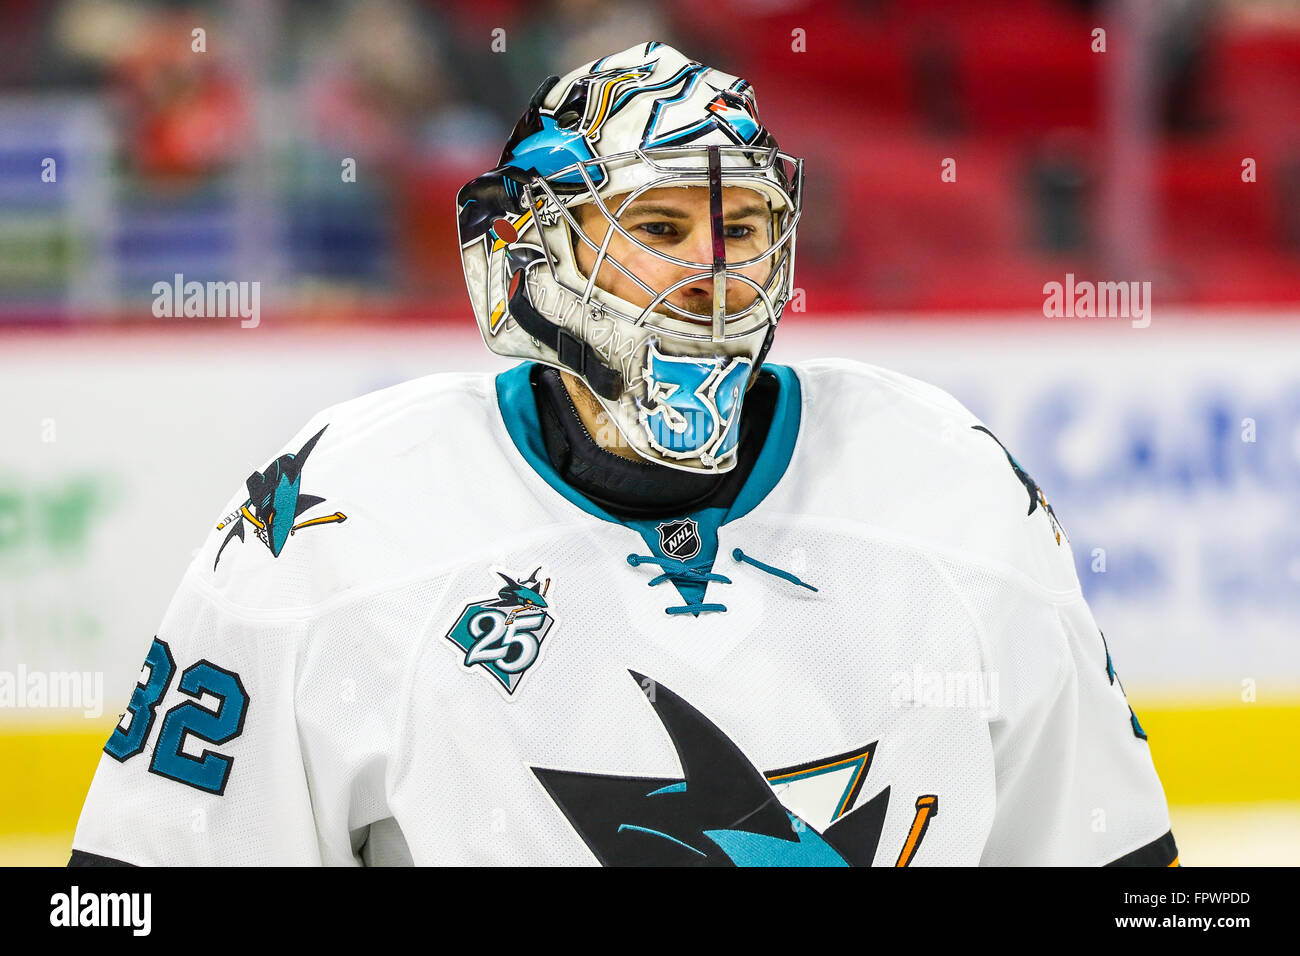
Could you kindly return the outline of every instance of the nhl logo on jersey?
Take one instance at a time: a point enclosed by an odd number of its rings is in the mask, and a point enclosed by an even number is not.
[[[506,583],[499,589],[495,599],[487,599],[467,604],[446,636],[463,654],[463,663],[466,669],[480,668],[494,678],[507,695],[512,695],[526,671],[536,663],[542,643],[554,623],[546,597],[551,582],[549,577],[539,584],[539,566],[528,578],[517,580],[499,571],[495,573]]]
[[[657,528],[660,538],[660,548],[665,556],[678,560],[687,560],[696,556],[701,551],[701,540],[696,522],[692,517],[658,524]]]

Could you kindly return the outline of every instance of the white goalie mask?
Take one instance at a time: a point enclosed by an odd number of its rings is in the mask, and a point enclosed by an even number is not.
[[[802,183],[802,161],[782,152],[758,119],[754,90],[746,81],[693,62],[668,45],[650,41],[544,82],[510,137],[497,168],[463,186],[457,200],[462,261],[472,305],[486,345],[498,354],[537,361],[576,374],[594,393],[626,443],[645,460],[694,472],[724,472],[734,468],[743,398],[770,348],[775,328],[793,288],[794,252]],[[705,262],[677,258],[640,240],[618,222],[625,208],[648,190],[666,186],[699,188],[708,196],[712,258]],[[765,250],[742,261],[728,261],[721,199],[727,186],[755,190],[771,223]],[[614,237],[686,271],[664,288],[656,288],[610,253]],[[698,314],[670,301],[675,291],[704,280],[713,286],[711,313]],[[614,268],[639,288],[644,305],[615,295],[595,283]],[[588,203],[606,219],[603,235],[588,236],[574,212]],[[728,286],[752,291],[744,307],[727,312]],[[577,242],[590,248],[594,263],[585,274],[577,261]],[[767,274],[757,280],[742,271]]]

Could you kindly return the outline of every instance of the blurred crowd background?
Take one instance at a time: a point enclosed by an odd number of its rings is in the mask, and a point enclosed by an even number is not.
[[[220,508],[317,410],[374,389],[439,370],[505,368],[481,346],[466,296],[456,241],[455,191],[496,162],[506,137],[541,79],[653,38],[754,82],[761,116],[787,151],[806,157],[807,183],[795,278],[804,306],[783,316],[774,361],[832,354],[879,364],[942,386],[986,422],[1044,489],[1069,535],[1080,577],[1164,781],[1183,863],[1293,863],[1300,848],[1300,84],[1300,3],[1295,0],[447,0],[233,0],[217,3],[105,0],[0,0],[0,681],[73,674],[83,691],[103,681],[98,701],[0,699],[0,863],[64,863],[89,776],[140,672],[140,660],[194,549],[221,519]],[[1150,326],[1135,329],[1127,318],[1061,319],[1044,314],[1044,283],[1080,280],[1151,282]],[[260,283],[260,324],[225,318],[155,318],[153,285],[184,280]]]
[[[1044,271],[1111,275],[1118,264],[1156,283],[1164,303],[1290,303],[1300,296],[1300,6],[1288,0],[1165,0],[1115,4],[1037,0],[966,3],[935,0],[661,0],[475,0],[471,2],[248,0],[204,4],[102,0],[5,0],[0,55],[0,322],[147,320],[151,282],[175,270],[199,281],[256,271],[270,310],[289,321],[425,319],[463,311],[451,203],[457,186],[495,163],[505,136],[540,79],[645,38],[658,38],[754,82],[765,123],[809,160],[808,211],[800,242],[800,280],[819,312],[1020,307],[1035,297]],[[55,188],[28,173],[45,156],[55,157],[65,187]],[[956,157],[958,179],[944,191],[934,189],[937,164]],[[1245,156],[1262,171],[1254,189],[1241,188]],[[341,188],[342,157],[357,161],[357,181]],[[206,53],[191,52],[193,28],[206,29]],[[1106,52],[1095,52],[1090,32],[1106,28]]]

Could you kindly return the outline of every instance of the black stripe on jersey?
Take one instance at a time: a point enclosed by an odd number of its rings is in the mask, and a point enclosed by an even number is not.
[[[67,867],[135,867],[135,865],[117,859],[73,849]]]
[[[1166,867],[1178,865],[1178,852],[1171,830],[1164,835],[1142,847],[1129,853],[1110,863],[1106,866],[1131,866]]]

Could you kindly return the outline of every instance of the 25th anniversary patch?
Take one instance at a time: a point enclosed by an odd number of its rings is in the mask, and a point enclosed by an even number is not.
[[[445,637],[463,652],[463,666],[468,669],[480,668],[494,679],[508,696],[514,693],[524,675],[537,661],[542,644],[554,623],[547,597],[551,580],[540,567],[522,581],[499,570],[494,572],[505,582],[494,598],[487,598],[467,604]]]

